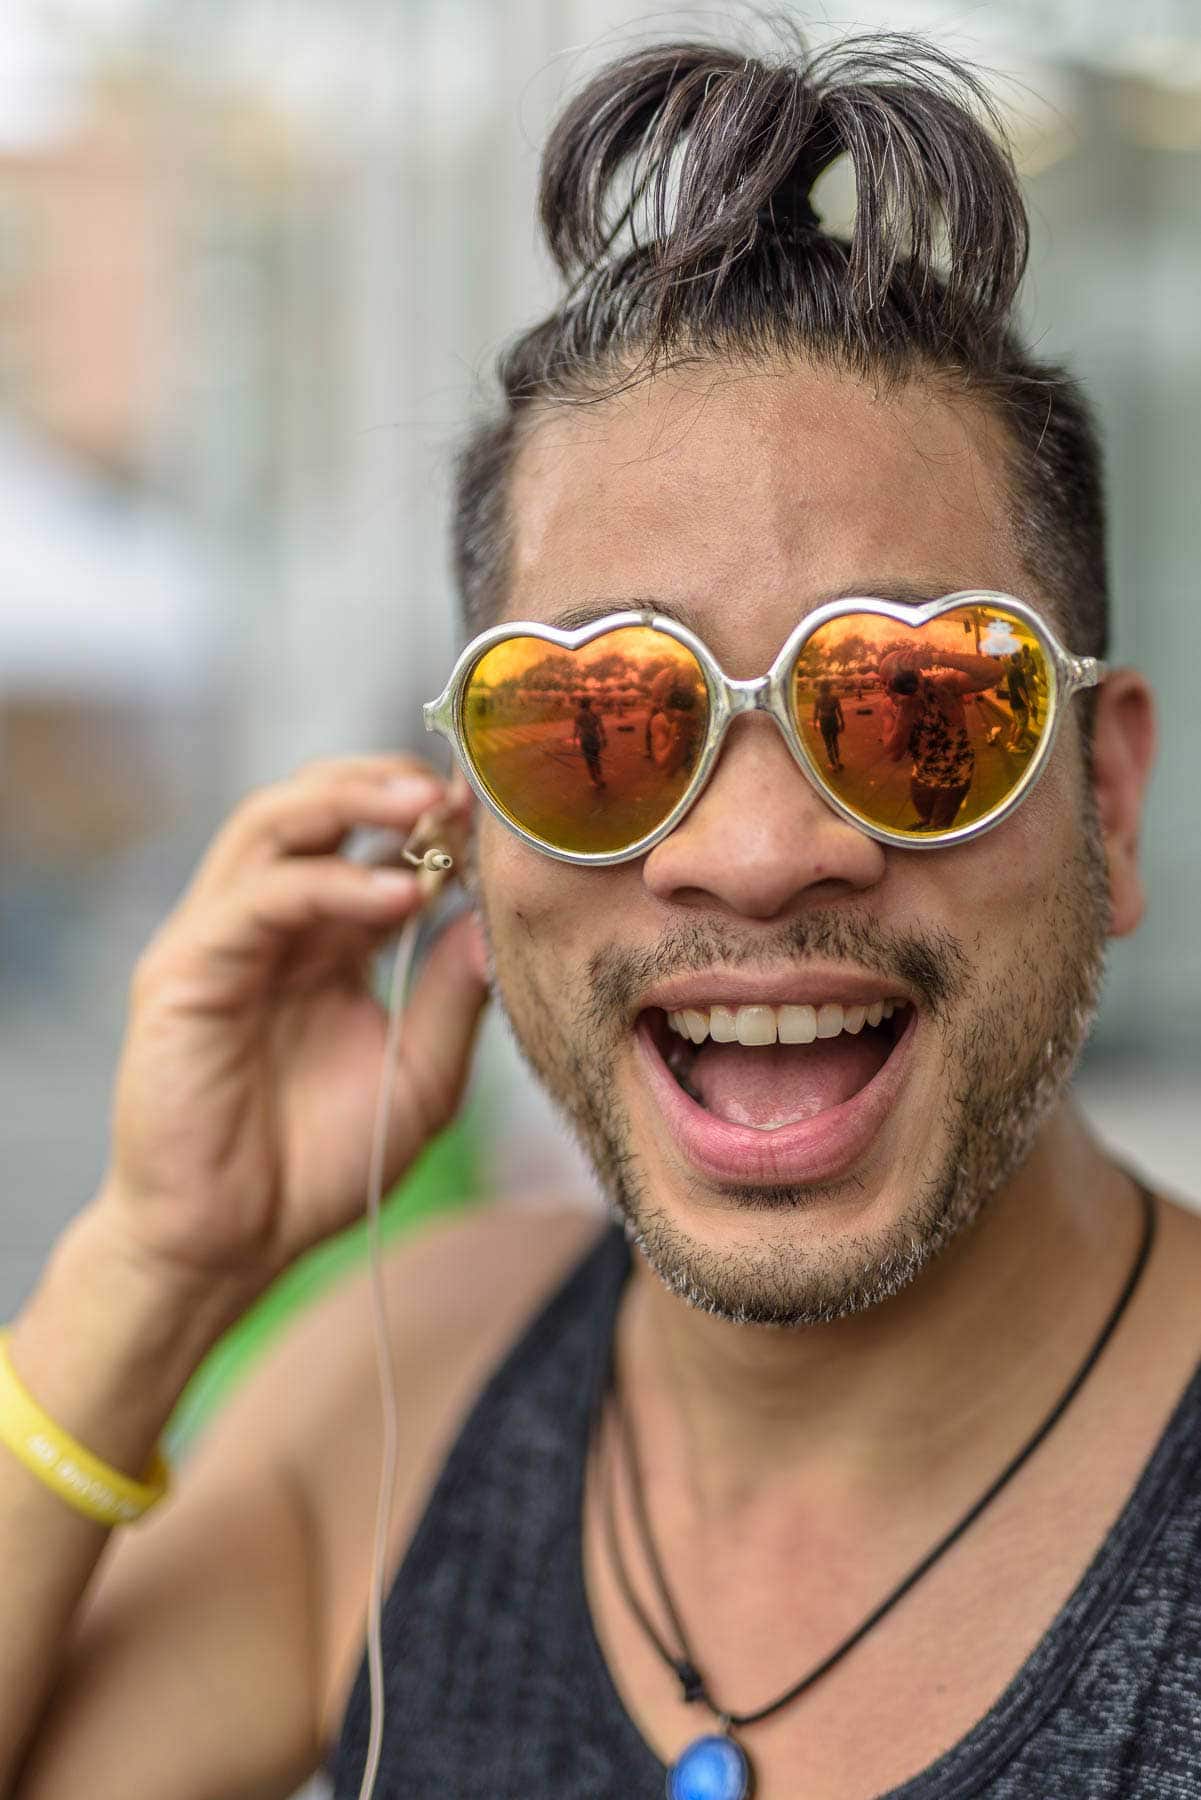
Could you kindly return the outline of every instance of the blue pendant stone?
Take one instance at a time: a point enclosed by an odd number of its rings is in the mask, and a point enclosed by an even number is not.
[[[741,1748],[728,1737],[716,1734],[701,1737],[688,1746],[668,1773],[667,1800],[745,1800],[749,1793],[749,1765]]]

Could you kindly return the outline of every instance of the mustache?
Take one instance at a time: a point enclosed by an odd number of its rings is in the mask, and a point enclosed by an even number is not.
[[[712,968],[778,967],[784,962],[821,958],[855,964],[858,968],[900,981],[936,1019],[967,992],[972,980],[972,962],[961,941],[943,927],[886,927],[872,917],[827,909],[810,912],[774,929],[749,934],[719,920],[709,919],[667,929],[652,945],[633,948],[616,944],[603,945],[588,959],[588,1020],[594,1031],[620,1033],[631,1023],[648,988],[676,974],[701,973]]]

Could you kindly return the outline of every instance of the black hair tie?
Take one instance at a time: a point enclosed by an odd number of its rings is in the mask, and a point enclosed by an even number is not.
[[[778,199],[780,218],[776,214],[777,199],[768,200],[756,213],[756,222],[760,228],[775,235],[782,241],[821,232],[823,227],[821,216],[814,209],[807,195],[794,193]]]

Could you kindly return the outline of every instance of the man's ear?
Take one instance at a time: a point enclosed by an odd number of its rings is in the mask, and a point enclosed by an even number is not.
[[[1097,695],[1092,756],[1092,783],[1108,871],[1111,916],[1110,936],[1125,936],[1136,930],[1145,909],[1145,895],[1139,863],[1139,839],[1145,795],[1156,749],[1155,701],[1147,681],[1134,670],[1118,669],[1106,677]]]

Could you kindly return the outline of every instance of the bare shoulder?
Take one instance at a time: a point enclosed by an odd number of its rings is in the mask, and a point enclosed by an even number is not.
[[[386,1248],[381,1264],[382,1286],[395,1372],[407,1385],[401,1396],[415,1402],[413,1382],[436,1383],[499,1353],[603,1229],[603,1217],[593,1209],[505,1204],[480,1208],[422,1226]],[[298,1455],[305,1455],[305,1434],[319,1428],[322,1405],[333,1404],[344,1419],[346,1406],[361,1395],[369,1410],[379,1410],[370,1271],[365,1266],[339,1285],[299,1324],[289,1349],[290,1377],[304,1376],[303,1408],[292,1437]]]
[[[391,1582],[458,1428],[494,1366],[604,1228],[600,1214],[580,1208],[489,1207],[417,1231],[389,1249],[381,1266],[392,1366],[399,1403],[399,1450],[386,1579]],[[258,1381],[253,1405],[273,1413],[271,1437],[286,1462],[289,1482],[303,1511],[311,1558],[322,1742],[335,1735],[362,1654],[382,1445],[382,1420],[369,1271],[363,1270],[341,1284],[297,1324]]]
[[[414,1385],[437,1384],[499,1351],[603,1229],[603,1216],[582,1206],[504,1205],[477,1208],[423,1225],[384,1248],[381,1273],[388,1332],[402,1400],[417,1403]],[[341,1430],[354,1418],[380,1411],[370,1272],[366,1265],[340,1281],[298,1317],[224,1407],[218,1423],[225,1438],[266,1440],[305,1484],[337,1446]],[[207,1443],[202,1439],[195,1461],[206,1461]]]
[[[1201,1283],[1201,1201],[1157,1193],[1157,1230],[1160,1243],[1160,1260],[1168,1274],[1171,1284],[1181,1290],[1195,1303]]]

